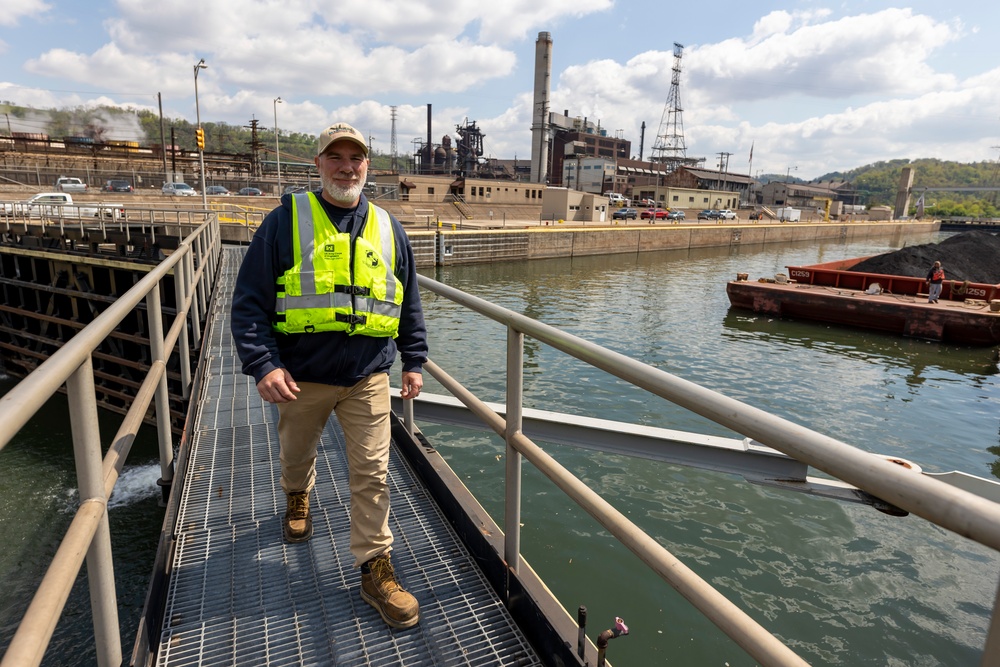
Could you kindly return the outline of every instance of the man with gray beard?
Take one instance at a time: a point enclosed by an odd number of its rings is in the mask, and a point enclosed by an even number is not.
[[[393,536],[389,528],[389,500],[387,478],[390,442],[390,402],[388,373],[398,352],[402,362],[402,399],[416,398],[423,386],[421,370],[429,352],[411,245],[400,223],[387,212],[369,202],[363,194],[369,161],[367,146],[360,132],[346,123],[336,123],[320,132],[315,162],[320,174],[322,191],[285,195],[255,233],[239,272],[233,294],[231,331],[246,374],[254,377],[261,398],[277,405],[282,487],[288,501],[281,528],[286,542],[305,542],[314,534],[309,497],[315,483],[317,444],[331,412],[335,412],[343,430],[349,468],[350,506],[350,549],[361,572],[360,596],[375,608],[391,628],[410,628],[419,621],[419,602],[398,583],[390,559]]]

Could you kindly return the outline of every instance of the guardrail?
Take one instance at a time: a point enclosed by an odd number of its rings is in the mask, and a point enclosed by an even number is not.
[[[197,345],[201,323],[220,263],[221,246],[218,221],[213,215],[184,238],[178,248],[0,400],[0,451],[62,386],[66,386],[79,490],[80,505],[0,664],[4,667],[39,665],[86,555],[98,664],[102,667],[121,666],[122,658],[107,503],[148,407],[153,403],[156,414],[162,485],[169,485],[173,477],[173,453],[165,365],[175,345],[179,345],[185,399],[191,382],[187,350],[188,318]],[[92,355],[100,344],[145,299],[152,358],[150,368],[102,461]],[[173,270],[178,315],[164,336],[160,300],[160,283]]]
[[[417,277],[421,287],[507,327],[506,418],[497,413],[431,360],[424,367],[437,381],[493,431],[506,439],[506,460],[504,516],[504,558],[516,570],[520,552],[520,484],[522,456],[532,464],[757,661],[765,665],[803,665],[807,663],[562,466],[522,433],[524,344],[525,335],[551,347],[850,484],[886,502],[993,549],[1000,550],[1000,505],[994,502],[700,386],[421,275]],[[1000,624],[995,602],[981,665],[1000,666]],[[404,425],[412,434],[417,406],[405,400],[403,411]]]

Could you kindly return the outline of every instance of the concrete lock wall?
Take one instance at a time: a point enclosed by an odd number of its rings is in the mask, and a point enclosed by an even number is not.
[[[451,265],[653,251],[826,240],[852,241],[873,237],[913,235],[937,231],[939,222],[918,222],[830,224],[763,225],[733,226],[575,229],[544,227],[515,230],[461,230],[447,229],[408,231],[418,268]]]

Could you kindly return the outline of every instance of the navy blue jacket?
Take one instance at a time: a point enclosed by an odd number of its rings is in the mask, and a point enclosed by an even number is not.
[[[239,272],[233,294],[231,329],[244,374],[253,376],[256,383],[276,368],[286,368],[296,382],[313,382],[339,386],[351,386],[376,372],[389,372],[398,350],[404,371],[420,371],[428,353],[426,331],[419,294],[412,248],[400,223],[393,217],[392,222],[396,245],[397,268],[396,273],[404,288],[398,338],[394,339],[334,332],[284,334],[273,330],[277,278],[293,265],[291,195],[284,195],[279,206],[269,213],[253,237]],[[343,233],[359,232],[368,211],[368,201],[363,194],[353,214],[332,205],[316,193],[328,215]]]

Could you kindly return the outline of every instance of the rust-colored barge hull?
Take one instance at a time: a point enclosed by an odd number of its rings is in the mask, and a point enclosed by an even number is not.
[[[918,278],[844,271],[859,259],[824,265],[789,267],[789,282],[735,280],[726,284],[731,306],[779,317],[811,320],[882,331],[900,335],[965,345],[984,346],[1000,345],[1000,312],[991,311],[990,300],[1000,298],[1000,285],[948,283],[940,301],[933,304],[927,302],[925,282]],[[878,283],[883,291],[870,289],[871,283]]]

